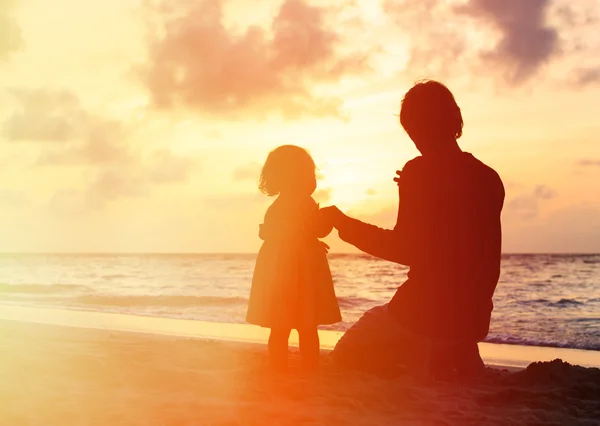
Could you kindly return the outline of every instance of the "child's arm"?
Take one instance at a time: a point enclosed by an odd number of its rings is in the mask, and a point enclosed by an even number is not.
[[[324,238],[332,232],[333,228],[333,223],[329,220],[322,214],[320,210],[319,210],[316,215],[314,226],[314,231],[317,238]]]
[[[277,229],[274,229],[273,223],[277,213],[277,209],[274,202],[267,210],[263,219],[263,223],[259,225],[259,238],[264,241],[268,239],[272,239],[277,233]]]

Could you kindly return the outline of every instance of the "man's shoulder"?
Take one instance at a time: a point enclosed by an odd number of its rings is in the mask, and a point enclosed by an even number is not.
[[[502,185],[502,181],[498,173],[494,169],[483,162],[470,153],[464,153],[462,165],[469,165],[465,170],[470,170],[482,178]],[[422,170],[423,171],[429,170],[433,165],[422,156],[418,156],[408,161],[404,166],[402,170],[402,174],[415,174]]]
[[[468,155],[473,165],[480,174],[485,176],[500,183],[502,183],[500,176],[495,169],[488,165],[471,154]]]
[[[423,167],[424,164],[422,156],[418,156],[406,162],[402,169],[402,173],[410,172],[415,171]]]
[[[505,196],[505,188],[499,174],[493,168],[471,155],[471,162],[473,166],[472,169],[476,169],[475,176],[471,176],[471,178],[477,181],[479,186],[485,191],[490,193],[495,199],[499,200],[501,206],[503,205]]]

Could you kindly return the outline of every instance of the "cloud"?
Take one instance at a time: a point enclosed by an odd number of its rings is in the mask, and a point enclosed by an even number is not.
[[[107,170],[101,170],[96,176],[89,187],[87,193],[88,197],[92,204],[98,206],[95,202],[102,202],[115,199],[122,197],[138,197],[144,195],[146,187],[146,182],[141,180],[139,176],[133,176],[128,173],[120,169],[109,169]]]
[[[52,196],[48,202],[47,206],[49,210],[62,217],[77,217],[87,212],[88,207],[87,203],[85,203],[81,192],[73,190],[63,189],[58,189]]]
[[[556,198],[557,194],[554,190],[544,185],[538,185],[531,191],[520,195],[508,202],[505,210],[505,214],[522,220],[531,220],[539,216],[540,201],[547,200]]]
[[[367,70],[368,55],[355,47],[348,53],[341,54],[343,42],[343,24],[328,26],[328,20],[336,18],[337,9],[309,5],[302,0],[285,0],[268,29],[252,25],[240,32],[225,27],[221,0],[201,0],[194,2],[171,0],[156,10],[162,25],[151,29],[147,63],[140,68],[140,75],[150,94],[154,106],[163,109],[181,107],[194,109],[204,114],[214,116],[263,118],[266,114],[277,113],[289,118],[303,116],[341,116],[340,99],[324,95],[318,95],[311,90],[313,85],[337,82],[345,76],[361,74]]]
[[[60,214],[78,215],[93,210],[103,210],[107,204],[118,199],[146,197],[150,194],[154,187],[187,182],[191,175],[200,168],[194,158],[177,155],[165,149],[152,152],[145,161],[141,159],[131,163],[112,166],[105,165],[97,167],[93,178],[83,190],[58,189],[51,198],[49,206],[52,210]]]
[[[503,238],[504,242],[505,252],[538,252],[585,253],[598,253],[600,249],[600,211],[590,205],[574,205],[554,212],[541,222],[519,226],[512,224],[505,226]]]
[[[15,208],[24,207],[29,205],[30,201],[27,195],[23,191],[19,191],[10,189],[0,189],[0,208],[4,209],[7,208]]]
[[[457,8],[458,13],[464,13],[483,23],[491,25],[501,34],[494,48],[488,52],[483,52],[483,58],[506,65],[508,79],[515,83],[520,83],[532,77],[541,66],[549,60],[552,56],[560,51],[559,46],[558,29],[549,27],[546,23],[546,15],[551,4],[551,0],[470,0],[464,5]]]
[[[59,189],[52,196],[48,205],[52,211],[61,215],[79,216],[93,210],[103,210],[109,203],[118,199],[131,198],[141,198],[149,195],[154,187],[187,182],[191,175],[198,169],[198,165],[194,159],[176,155],[167,150],[157,150],[150,155],[148,161],[142,161],[126,165],[108,166],[98,167],[93,178],[83,190]]]
[[[10,89],[9,93],[17,100],[18,106],[13,114],[4,122],[3,133],[6,139],[17,142],[24,141],[65,142],[76,136],[76,127],[83,117],[83,111],[80,106],[78,97],[66,90],[34,89]]]
[[[12,53],[22,47],[23,41],[20,28],[12,15],[12,8],[15,2],[11,0],[0,0],[0,60],[5,59]]]
[[[600,159],[594,160],[596,159],[583,159],[578,162],[577,165],[581,167],[600,167]]]
[[[459,4],[443,0],[385,0],[384,10],[396,23],[399,29],[408,37],[409,47],[408,73],[418,73],[420,77],[425,73],[445,77],[475,72],[481,67],[487,77],[498,78],[514,85],[521,84],[529,80],[549,61],[561,52],[559,30],[546,24],[546,17],[552,4],[551,0],[468,0]]]
[[[251,162],[240,166],[234,169],[233,174],[233,181],[258,181],[260,174],[262,166],[260,163],[255,162]]]
[[[3,124],[3,134],[7,140],[15,142],[30,142],[42,144],[42,153],[38,162],[45,165],[115,164],[131,161],[131,154],[125,144],[126,130],[119,121],[90,113],[84,109],[78,97],[71,92],[64,90],[40,89],[12,89],[10,92],[17,101],[18,106],[13,114]]]
[[[163,149],[154,152],[151,157],[151,162],[148,169],[148,176],[152,182],[164,184],[173,183],[186,182],[193,171],[199,171],[199,166],[194,159],[174,154],[168,150]]]
[[[597,68],[592,68],[580,69],[575,72],[575,84],[579,86],[586,86],[598,83],[600,83],[600,66]]]
[[[326,203],[330,201],[332,196],[332,189],[328,188],[323,188],[325,189],[319,189],[313,194],[313,198],[317,203],[322,204]]]
[[[42,151],[36,166],[85,166],[93,176],[84,190],[58,188],[50,202],[50,207],[59,212],[80,212],[89,209],[101,209],[109,202],[118,198],[143,196],[149,193],[152,186],[186,182],[192,174],[200,169],[195,158],[175,154],[168,149],[158,149],[148,152],[134,148],[130,142],[136,129],[112,118],[93,113],[85,109],[80,100],[74,93],[63,90],[39,89],[12,89],[11,93],[17,102],[17,109],[4,123],[3,132],[6,139],[15,143],[26,143],[35,145]]]
[[[435,75],[441,78],[449,76],[448,71],[461,65],[456,59],[463,59],[468,52],[463,30],[459,26],[467,23],[464,17],[457,16],[447,2],[436,0],[386,0],[383,4],[383,10],[394,22],[398,30],[408,40],[408,61],[404,72],[410,74],[410,78],[419,78],[429,75]]]

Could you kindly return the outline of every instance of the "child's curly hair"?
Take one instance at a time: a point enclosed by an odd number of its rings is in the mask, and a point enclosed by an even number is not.
[[[274,196],[280,194],[283,188],[289,188],[298,187],[310,179],[314,179],[316,167],[314,161],[306,149],[293,145],[283,145],[270,152],[261,171],[259,186],[260,191],[269,196]]]

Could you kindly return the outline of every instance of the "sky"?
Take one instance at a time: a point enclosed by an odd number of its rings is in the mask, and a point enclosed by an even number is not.
[[[466,121],[460,146],[498,171],[507,189],[503,214],[504,252],[600,252],[600,121],[597,113],[600,96],[600,36],[595,29],[600,23],[600,2],[593,0],[341,0],[105,0],[101,2],[74,0],[0,0],[0,252],[254,252],[261,246],[256,232],[272,199],[259,193],[257,185],[260,168],[270,150],[285,143],[307,147],[320,170],[316,198],[321,206],[338,205],[345,213],[382,227],[393,228],[398,200],[395,171],[419,154],[397,120],[402,96],[418,78],[431,78],[444,82],[454,94]],[[335,253],[354,251],[334,233],[326,239]]]

